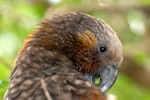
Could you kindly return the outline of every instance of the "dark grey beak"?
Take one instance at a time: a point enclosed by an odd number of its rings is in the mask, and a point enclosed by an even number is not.
[[[118,74],[118,67],[114,65],[108,65],[104,66],[96,71],[94,74],[86,73],[85,76],[88,80],[99,86],[102,92],[105,92],[112,87],[112,86],[115,82]],[[101,80],[97,82],[96,82],[99,78]]]

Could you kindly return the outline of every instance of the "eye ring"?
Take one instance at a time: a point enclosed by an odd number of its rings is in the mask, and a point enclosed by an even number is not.
[[[101,53],[106,53],[108,50],[108,46],[105,44],[100,44],[98,47],[99,50],[97,50]]]

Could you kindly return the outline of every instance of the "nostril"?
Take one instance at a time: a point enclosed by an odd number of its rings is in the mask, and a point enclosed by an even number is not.
[[[117,66],[113,65],[111,66],[114,68]]]
[[[112,65],[113,68],[117,68],[118,64],[115,63],[113,64]]]

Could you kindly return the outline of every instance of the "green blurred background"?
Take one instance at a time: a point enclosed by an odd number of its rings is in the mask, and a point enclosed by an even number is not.
[[[54,14],[61,14],[67,12],[73,11],[78,12],[83,12],[91,15],[101,19],[110,24],[110,25],[117,33],[122,42],[124,50],[124,61],[120,69],[119,76],[114,86],[107,92],[109,99],[107,100],[150,100],[150,0],[0,0],[0,100],[1,100],[8,86],[9,77],[13,68],[13,61],[16,57],[17,53],[21,48],[25,38],[27,37],[29,32],[33,30],[37,27],[39,22],[46,18],[50,18]]]

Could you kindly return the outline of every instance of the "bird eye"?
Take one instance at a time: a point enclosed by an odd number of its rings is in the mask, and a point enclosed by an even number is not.
[[[99,47],[99,52],[103,53],[107,52],[108,48],[107,45],[103,44],[100,44]]]

